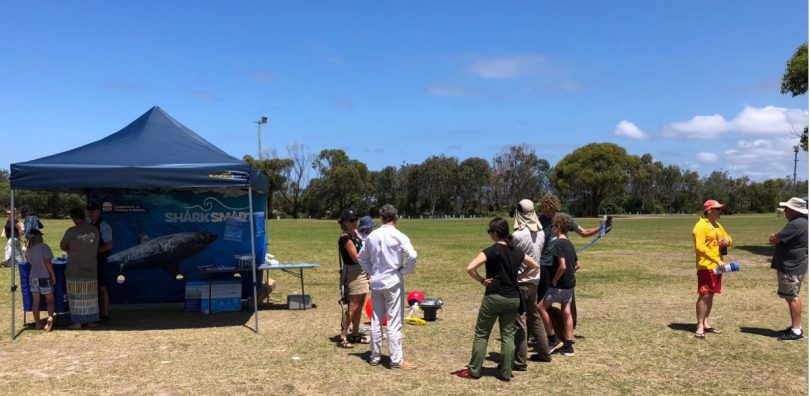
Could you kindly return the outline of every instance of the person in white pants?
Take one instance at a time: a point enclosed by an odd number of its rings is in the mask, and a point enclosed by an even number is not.
[[[415,369],[416,365],[404,361],[401,343],[401,334],[404,310],[404,275],[413,273],[416,264],[417,254],[408,237],[395,228],[398,219],[396,207],[387,203],[379,210],[383,224],[371,233],[365,241],[359,253],[359,262],[364,271],[370,275],[370,288],[373,311],[371,321],[371,366],[380,364],[382,344],[382,317],[387,314],[387,328],[388,346],[391,362],[390,369]]]

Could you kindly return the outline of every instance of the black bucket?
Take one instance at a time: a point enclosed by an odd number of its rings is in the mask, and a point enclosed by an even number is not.
[[[442,308],[443,303],[441,299],[426,299],[420,304],[420,308],[424,311],[423,319],[426,321],[435,321],[437,318],[436,313],[438,309]]]

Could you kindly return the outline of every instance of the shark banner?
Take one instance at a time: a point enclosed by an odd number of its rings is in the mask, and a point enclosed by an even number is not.
[[[207,280],[209,276],[201,273],[201,269],[215,267],[243,267],[251,263],[250,213],[247,192],[239,190],[167,191],[163,192],[122,190],[90,192],[87,197],[89,202],[95,202],[102,207],[101,217],[112,227],[113,250],[101,270],[101,282],[108,287],[112,303],[150,303],[183,301],[186,281]],[[264,213],[266,198],[263,193],[254,192],[255,240],[257,266],[263,263],[266,244]],[[252,278],[246,277],[243,281],[243,298],[252,293]]]

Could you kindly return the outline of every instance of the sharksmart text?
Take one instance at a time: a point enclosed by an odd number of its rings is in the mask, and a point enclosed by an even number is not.
[[[234,211],[230,212],[213,212],[209,213],[191,212],[185,211],[187,212],[180,212],[166,213],[164,218],[166,223],[213,223],[224,222],[229,218],[237,217],[241,220],[248,221],[249,212],[238,212]]]

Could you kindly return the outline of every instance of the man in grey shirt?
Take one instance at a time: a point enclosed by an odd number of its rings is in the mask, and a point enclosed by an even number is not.
[[[778,341],[801,341],[803,337],[803,332],[801,328],[801,303],[800,296],[801,284],[808,267],[808,226],[807,217],[808,213],[807,202],[799,198],[794,197],[785,202],[780,202],[779,206],[784,209],[784,214],[788,222],[779,232],[769,236],[769,243],[775,245],[774,253],[771,268],[777,269],[778,281],[778,295],[787,301],[791,318],[791,326],[782,331]]]
[[[83,324],[90,326],[99,319],[97,270],[97,252],[100,239],[98,228],[86,222],[84,212],[79,207],[70,210],[71,219],[75,225],[66,231],[60,243],[60,247],[68,254],[65,276],[67,284],[67,291],[72,323],[68,329],[80,329]]]

